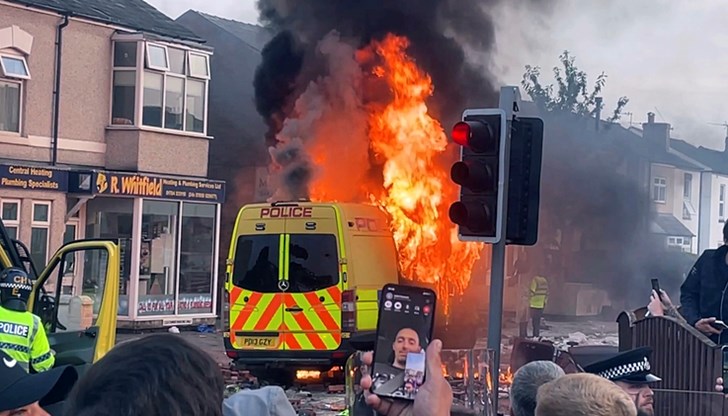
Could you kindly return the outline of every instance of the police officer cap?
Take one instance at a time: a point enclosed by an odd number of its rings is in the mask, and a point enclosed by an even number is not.
[[[661,381],[661,379],[650,372],[651,368],[649,358],[652,352],[652,348],[648,347],[642,347],[621,353],[604,360],[593,363],[584,367],[584,371],[609,379],[611,381],[620,381],[628,383],[637,384],[652,383]]]
[[[25,271],[19,268],[14,267],[5,269],[0,273],[0,291],[7,293],[19,293],[26,296],[33,290],[32,282]],[[14,297],[20,297],[22,296],[15,295]]]
[[[26,372],[17,361],[4,352],[0,351],[0,412],[13,410],[39,402],[42,407],[59,402],[65,399],[78,377],[77,371],[73,367],[67,366],[59,367],[48,371],[32,374]]]

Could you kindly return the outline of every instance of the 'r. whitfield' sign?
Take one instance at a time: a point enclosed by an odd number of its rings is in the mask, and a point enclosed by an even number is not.
[[[37,167],[17,165],[8,165],[0,164],[0,187],[31,190],[60,191],[65,192],[68,188],[68,173],[67,171],[43,167]]]
[[[166,178],[149,175],[129,174],[109,172],[97,172],[95,185],[97,193],[102,194],[125,196],[135,196],[147,198],[165,198],[172,199],[193,200],[220,203],[224,202],[225,192],[224,182],[188,179]]]

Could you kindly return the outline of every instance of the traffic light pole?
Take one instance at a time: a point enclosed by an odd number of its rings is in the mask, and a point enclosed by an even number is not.
[[[492,255],[490,285],[489,315],[487,345],[489,349],[494,351],[494,358],[491,373],[494,414],[497,414],[499,389],[499,375],[501,352],[502,322],[506,251],[506,239],[508,203],[509,165],[511,127],[514,111],[518,111],[520,100],[520,95],[518,87],[501,87],[499,108],[506,112],[507,127],[505,148],[506,160],[504,164],[504,174],[499,180],[498,186],[503,189],[504,197],[502,211],[498,216],[503,231],[500,239],[492,248]]]

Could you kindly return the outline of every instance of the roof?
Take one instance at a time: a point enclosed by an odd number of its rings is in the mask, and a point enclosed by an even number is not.
[[[652,233],[670,236],[678,236],[693,237],[694,235],[687,227],[674,216],[670,214],[657,213],[650,224],[650,230]]]
[[[201,43],[205,41],[186,28],[161,12],[143,0],[8,0],[11,2],[52,11],[63,14],[67,13],[76,16],[107,24],[111,24],[139,31],[151,33],[177,39],[189,40]]]
[[[728,175],[728,152],[720,151],[703,147],[704,146],[696,147],[682,140],[673,139],[671,142],[671,146],[676,150],[697,161],[705,165],[714,172]]]
[[[701,171],[705,168],[694,162],[702,163],[699,160],[692,157],[686,153],[674,147],[675,142],[678,141],[684,142],[685,146],[694,147],[688,143],[681,140],[671,139],[670,146],[676,153],[666,151],[666,143],[660,143],[644,139],[643,130],[635,127],[630,127],[629,131],[640,137],[641,141],[645,147],[649,154],[649,160],[653,163],[659,163],[687,170]],[[681,155],[677,153],[683,153]]]
[[[258,52],[261,52],[266,43],[270,40],[273,35],[269,30],[261,26],[246,23],[211,15],[197,11],[192,11],[211,23],[242,41]]]

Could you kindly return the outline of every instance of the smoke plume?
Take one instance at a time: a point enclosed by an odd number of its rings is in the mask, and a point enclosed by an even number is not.
[[[309,196],[309,184],[314,177],[318,181],[331,177],[324,172],[318,172],[321,163],[312,163],[306,151],[312,139],[325,135],[334,147],[327,153],[345,167],[353,166],[362,157],[369,157],[363,139],[366,127],[366,119],[361,107],[389,99],[375,81],[362,76],[354,58],[356,51],[390,34],[406,36],[410,42],[408,53],[432,79],[435,89],[428,106],[432,115],[446,125],[455,120],[466,105],[492,106],[496,104],[496,90],[487,71],[488,62],[480,62],[477,68],[466,60],[465,49],[485,54],[494,47],[494,24],[487,10],[498,1],[466,0],[258,0],[262,21],[278,33],[263,50],[263,60],[257,71],[254,84],[257,109],[264,118],[269,129],[265,139],[273,157],[278,197],[300,198]],[[354,173],[351,182],[372,174],[372,164],[363,163],[366,168]],[[346,169],[347,180],[353,173]],[[349,85],[336,85],[342,81]]]

